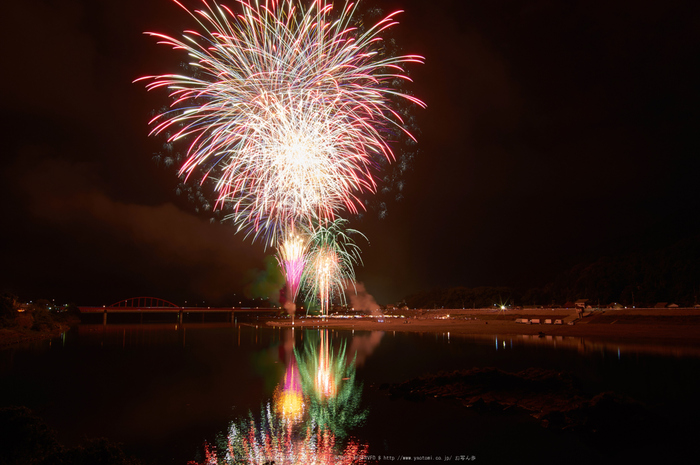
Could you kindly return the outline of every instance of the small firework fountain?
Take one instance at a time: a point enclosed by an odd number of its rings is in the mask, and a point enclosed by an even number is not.
[[[296,309],[295,303],[300,287],[304,269],[306,264],[307,255],[308,241],[305,236],[297,233],[293,230],[290,231],[280,243],[277,250],[277,258],[286,280],[287,298],[284,307],[290,315],[294,316]]]
[[[354,264],[361,264],[360,250],[350,235],[359,235],[365,237],[358,231],[347,228],[347,220],[339,219],[334,222],[316,227],[310,241],[308,257],[308,263],[305,269],[303,278],[305,286],[307,300],[318,300],[322,315],[328,315],[332,299],[337,298],[341,303],[345,303],[345,295],[344,290],[355,281]]]

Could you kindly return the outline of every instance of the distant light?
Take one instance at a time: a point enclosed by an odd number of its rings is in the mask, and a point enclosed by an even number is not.
[[[501,310],[505,310],[506,309],[505,305],[503,305],[499,308],[501,308]]]

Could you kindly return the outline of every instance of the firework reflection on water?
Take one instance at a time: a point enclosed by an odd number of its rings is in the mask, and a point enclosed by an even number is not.
[[[332,342],[327,330],[321,330],[316,338],[313,334],[306,338],[302,351],[293,349],[294,355],[288,364],[283,381],[276,388],[272,400],[263,407],[257,420],[251,413],[248,419],[232,423],[225,435],[221,436],[216,445],[206,444],[205,449],[205,460],[200,463],[190,461],[188,465],[281,464],[339,465],[368,463],[368,444],[350,436],[350,430],[363,423],[368,413],[359,407],[362,385],[355,382],[355,358],[348,362],[346,355],[346,340],[341,343],[338,350],[334,351]]]

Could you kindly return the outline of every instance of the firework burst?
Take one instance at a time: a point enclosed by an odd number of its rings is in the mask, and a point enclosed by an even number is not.
[[[188,53],[192,75],[167,74],[143,77],[149,89],[167,88],[173,101],[171,109],[158,115],[151,121],[153,134],[170,133],[169,142],[190,139],[186,160],[179,169],[183,178],[196,177],[202,182],[210,177],[216,180],[217,208],[227,208],[237,227],[254,237],[262,236],[272,246],[290,225],[328,222],[337,218],[341,212],[355,213],[363,207],[358,195],[377,190],[373,174],[379,159],[393,160],[394,156],[386,138],[389,134],[404,130],[404,122],[391,103],[395,96],[424,107],[420,100],[394,89],[391,82],[408,79],[403,67],[409,62],[423,63],[422,57],[415,55],[389,56],[383,52],[380,34],[395,23],[396,11],[362,32],[354,27],[358,4],[347,2],[336,12],[328,0],[308,1],[305,7],[292,0],[262,1],[237,0],[242,13],[236,14],[226,6],[203,2],[205,8],[191,12],[174,0],[199,23],[200,31],[186,31],[180,40],[158,33],[147,33],[166,45]]]
[[[320,225],[313,232],[310,241],[307,263],[303,277],[303,281],[306,291],[306,300],[319,302],[322,315],[327,315],[333,300],[337,299],[341,304],[345,304],[345,289],[355,282],[354,266],[362,263],[360,249],[350,235],[357,234],[366,239],[364,235],[356,230],[347,228],[347,220],[340,218],[326,225]]]

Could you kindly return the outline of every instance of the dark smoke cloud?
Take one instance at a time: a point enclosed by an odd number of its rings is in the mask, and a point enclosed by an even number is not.
[[[280,304],[280,294],[285,284],[285,279],[281,272],[276,258],[271,255],[265,256],[265,269],[252,271],[248,273],[250,284],[246,290],[247,297],[255,298],[269,299],[270,303],[275,304]]]
[[[52,262],[58,260],[66,263],[65,270],[76,280],[85,279],[84,274],[90,272],[89,281],[103,274],[106,288],[116,275],[123,275],[128,289],[111,289],[107,293],[130,297],[129,292],[154,293],[178,283],[181,298],[225,299],[235,293],[247,283],[246,271],[260,265],[259,247],[244,243],[230,227],[200,218],[170,203],[144,205],[114,200],[99,188],[99,178],[90,164],[72,163],[54,158],[38,158],[34,156],[16,163],[9,172],[13,190],[28,207],[30,221],[41,225],[61,246],[61,250],[53,250]],[[49,280],[50,274],[33,269],[25,279]],[[40,245],[30,242],[15,244],[20,254]],[[267,275],[273,275],[268,262]],[[175,298],[168,295],[158,295],[164,298]]]

